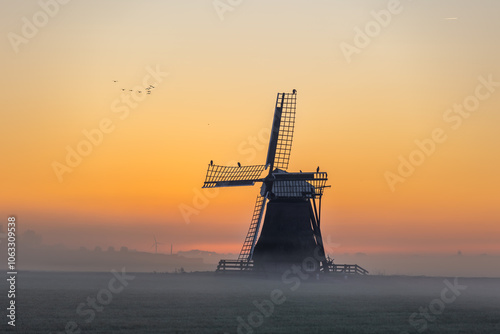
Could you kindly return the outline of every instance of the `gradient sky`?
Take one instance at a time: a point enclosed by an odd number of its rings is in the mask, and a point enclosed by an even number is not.
[[[211,1],[74,1],[52,8],[53,14],[45,23],[37,1],[3,1],[0,18],[2,73],[0,81],[1,122],[0,209],[4,230],[9,214],[17,216],[19,230],[33,229],[42,234],[46,244],[63,243],[69,247],[123,246],[149,251],[155,234],[159,242],[174,244],[174,250],[199,249],[238,253],[248,227],[258,186],[223,189],[205,202],[198,200],[209,160],[218,163],[264,164],[276,93],[298,89],[296,128],[289,171],[327,170],[331,187],[323,199],[322,230],[329,252],[402,253],[500,253],[500,131],[500,86],[456,129],[442,118],[448,109],[474,95],[480,76],[500,82],[499,1],[402,1],[397,12],[348,62],[341,49],[342,42],[355,45],[356,30],[375,23],[372,11],[386,10],[390,1],[244,1],[219,17]],[[415,141],[429,138],[435,128],[442,128],[448,138],[402,183],[398,183],[392,192],[384,176],[387,171],[397,173],[400,155],[406,158],[417,148]],[[65,163],[68,146],[74,149],[86,138],[81,131],[95,129],[108,118],[114,128],[60,183],[53,169],[53,162]],[[124,89],[142,84],[149,68],[169,72],[147,97],[126,115],[116,110]],[[42,22],[37,32],[13,48],[13,34],[21,38],[34,17]],[[188,207],[198,210],[186,220],[179,209]]]

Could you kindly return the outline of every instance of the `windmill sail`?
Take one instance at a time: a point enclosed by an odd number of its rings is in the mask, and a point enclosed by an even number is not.
[[[265,165],[243,166],[240,167],[236,166],[222,166],[209,164],[203,188],[225,187],[236,186],[248,186],[253,185],[256,181],[260,180],[260,176],[265,168]]]
[[[270,166],[272,171],[276,168],[286,170],[288,167],[292,144],[294,130],[296,109],[296,94],[290,93],[278,93],[277,97],[273,122],[266,163],[266,168]]]
[[[252,259],[253,252],[262,219],[264,205],[265,203],[265,197],[258,195],[256,201],[249,229],[243,245],[239,255],[238,260],[248,261]]]

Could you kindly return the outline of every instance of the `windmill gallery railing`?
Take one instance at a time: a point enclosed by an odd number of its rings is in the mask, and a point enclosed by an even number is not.
[[[251,270],[255,267],[253,261],[233,260],[220,260],[216,270],[216,272],[236,271]]]
[[[351,274],[364,275],[368,275],[369,272],[365,269],[356,264],[352,265],[348,264],[335,264],[331,263],[330,262],[329,267],[330,272],[339,273]]]
[[[253,261],[231,260],[220,260],[218,265],[216,271],[220,273],[231,272],[251,271],[254,269],[254,265]],[[346,274],[363,275],[368,275],[369,273],[367,270],[356,264],[338,264],[328,263],[329,272],[334,273]]]

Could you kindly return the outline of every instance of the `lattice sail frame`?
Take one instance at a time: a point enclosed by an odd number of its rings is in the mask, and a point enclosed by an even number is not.
[[[256,181],[260,180],[260,176],[265,169],[265,165],[241,166],[242,167],[234,166],[227,166],[213,165],[209,164],[208,167],[205,181],[203,187],[204,188],[224,187],[237,186],[253,185]]]
[[[277,169],[286,170],[288,167],[292,145],[295,122],[296,108],[296,94],[290,93],[278,93],[276,102],[275,111],[266,164],[266,168],[271,166],[271,170]]]
[[[251,259],[253,255],[253,251],[255,247],[257,237],[259,232],[265,205],[267,199],[261,195],[257,195],[251,222],[244,242],[239,255],[238,260],[243,261],[247,261]]]

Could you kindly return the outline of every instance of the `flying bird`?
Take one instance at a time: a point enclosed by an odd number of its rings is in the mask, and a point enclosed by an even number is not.
[[[295,89],[293,89],[293,95],[296,95],[297,94],[297,90]]]
[[[125,89],[122,89],[122,91],[125,91]]]
[[[118,80],[114,80],[112,81],[116,83],[117,81]]]
[[[236,163],[238,164],[238,167],[242,167],[241,166],[240,162]]]

